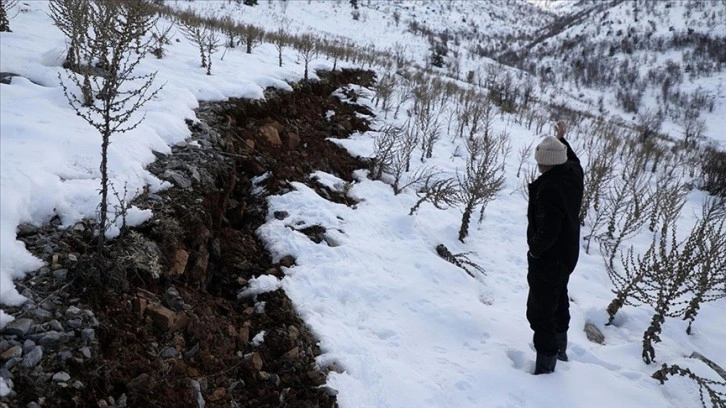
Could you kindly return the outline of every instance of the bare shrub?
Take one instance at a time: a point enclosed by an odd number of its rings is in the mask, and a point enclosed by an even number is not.
[[[711,380],[700,376],[694,373],[688,368],[682,368],[675,364],[671,365],[663,364],[659,370],[652,374],[652,378],[656,379],[663,385],[670,377],[676,375],[688,378],[696,382],[699,387],[699,399],[703,408],[709,408],[704,397],[707,394],[710,407],[717,408],[722,408],[726,407],[726,394],[722,391],[726,386],[726,382]]]
[[[54,24],[65,36],[68,42],[66,58],[62,67],[78,72],[81,58],[81,47],[88,42],[88,30],[90,23],[88,20],[90,13],[89,9],[90,5],[89,0],[53,0],[49,2],[50,16]]]
[[[263,33],[262,29],[256,26],[249,24],[243,26],[241,30],[242,36],[246,49],[246,54],[251,54],[254,47],[261,41]]]
[[[707,147],[702,155],[702,159],[700,163],[701,167],[701,183],[700,187],[714,196],[726,199],[726,152],[713,147]]]
[[[202,68],[207,68],[207,75],[211,75],[212,61],[212,54],[220,47],[220,41],[215,30],[208,25],[206,21],[190,11],[179,13],[177,20],[183,35],[190,41],[197,46],[200,54],[200,63]]]
[[[8,14],[8,10],[12,9],[14,7],[18,4],[18,0],[0,0],[0,32],[11,32]]]
[[[298,53],[299,58],[302,59],[304,66],[304,80],[307,81],[308,79],[308,70],[309,64],[315,56],[317,52],[317,44],[312,35],[308,34],[304,34],[298,38],[294,45],[294,46]]]
[[[443,210],[448,207],[455,205],[457,201],[458,185],[456,179],[450,178],[446,178],[436,179],[432,176],[427,178],[424,182],[422,186],[417,192],[419,199],[410,210],[409,215],[413,215],[424,202],[430,202],[435,208]]]
[[[391,98],[397,86],[396,74],[386,73],[378,80],[374,86],[374,90],[375,94],[373,100],[374,106],[378,107],[380,103],[380,108],[384,113],[384,118],[387,119],[387,115],[391,108]]]
[[[83,62],[82,75],[67,74],[70,85],[59,75],[62,88],[69,103],[79,116],[96,129],[101,134],[101,194],[98,251],[102,254],[107,228],[109,182],[108,173],[108,149],[112,135],[128,132],[137,127],[144,120],[135,117],[138,110],[162,89],[152,87],[156,73],[134,76],[134,71],[149,49],[150,39],[140,47],[135,46],[149,31],[157,20],[147,2],[96,1],[87,3],[88,17],[80,21],[88,24],[81,42],[76,44],[79,59],[75,62]],[[70,10],[63,10],[64,7],[77,4],[59,1],[55,4],[60,15],[74,15]],[[89,69],[91,63],[100,67],[96,70]],[[88,98],[89,91],[92,97]]]
[[[607,259],[607,263],[611,268],[620,245],[625,239],[634,236],[640,231],[647,221],[648,216],[653,209],[654,197],[649,188],[649,173],[641,171],[637,162],[629,162],[627,167],[623,171],[623,176],[616,179],[605,197],[606,231],[599,238],[600,246]]]
[[[166,26],[159,26],[158,24],[151,27],[153,43],[151,53],[159,59],[162,59],[167,53],[165,47],[171,44],[170,40],[172,36],[171,31],[173,28],[173,23]]]
[[[632,246],[623,260],[623,271],[617,271],[611,268],[608,271],[616,287],[616,297],[607,308],[611,321],[619,309],[625,304],[648,303],[655,309],[650,324],[643,334],[643,348],[642,357],[645,363],[649,364],[655,360],[654,344],[661,341],[660,335],[666,318],[680,318],[690,321],[686,333],[691,333],[691,328],[701,304],[705,302],[717,300],[726,296],[726,254],[723,250],[726,245],[725,225],[726,219],[726,210],[715,200],[707,200],[703,206],[702,216],[692,228],[689,234],[683,241],[679,241],[676,233],[677,229],[674,217],[666,216],[661,217],[660,227],[647,251],[641,256],[634,256]]]
[[[480,212],[482,216],[487,205],[502,189],[505,181],[504,172],[504,164],[509,152],[509,142],[505,132],[496,137],[486,138],[478,136],[467,140],[467,147],[468,157],[464,173],[457,176],[457,180],[459,185],[458,200],[464,207],[458,239],[462,242],[468,236],[471,217],[476,207],[481,206]]]

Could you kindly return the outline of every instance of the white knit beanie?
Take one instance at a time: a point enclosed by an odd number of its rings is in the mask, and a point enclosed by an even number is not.
[[[565,163],[567,160],[567,147],[556,138],[553,136],[546,136],[536,148],[535,153],[535,159],[538,164],[545,165],[559,165]]]

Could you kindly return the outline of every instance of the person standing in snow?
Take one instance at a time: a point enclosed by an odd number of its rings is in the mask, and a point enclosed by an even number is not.
[[[536,352],[535,375],[554,372],[557,359],[566,361],[567,332],[570,320],[568,291],[567,287],[570,275],[575,268],[579,255],[580,226],[579,215],[584,189],[584,173],[578,158],[564,137],[566,128],[563,122],[555,124],[555,136],[546,136],[536,148],[535,157],[541,175],[529,185],[528,222],[527,234],[528,250],[528,279],[529,288],[526,316],[534,333],[533,340]]]

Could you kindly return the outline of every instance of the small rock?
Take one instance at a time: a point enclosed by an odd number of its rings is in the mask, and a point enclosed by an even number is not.
[[[0,368],[0,377],[5,378],[3,379],[8,379],[12,380],[14,377],[12,373],[8,370],[4,368]]]
[[[25,237],[38,234],[41,230],[39,228],[31,224],[24,223],[17,226],[17,236],[20,237]]]
[[[143,373],[138,376],[130,380],[127,385],[129,389],[133,390],[142,389],[146,388],[147,385],[149,380],[149,374],[145,373]]]
[[[66,269],[57,269],[52,272],[54,277],[58,280],[65,280],[67,276],[68,270]]]
[[[73,230],[77,232],[84,232],[86,228],[85,227],[83,223],[79,222],[74,225]]]
[[[116,402],[116,408],[126,408],[127,406],[127,397],[125,393],[123,393]]]
[[[95,330],[90,328],[86,328],[88,329],[83,329],[81,332],[81,337],[84,342],[88,343],[92,342],[95,338]]]
[[[183,274],[186,268],[189,257],[189,253],[185,250],[180,248],[175,251],[169,272],[169,275],[173,277],[178,276]]]
[[[289,255],[287,255],[282,258],[281,258],[279,262],[281,266],[288,267],[295,265],[296,260],[293,256]]]
[[[80,351],[82,356],[86,359],[90,359],[92,355],[91,350],[89,347],[85,346],[80,349]]]
[[[4,363],[3,369],[9,370],[11,369],[19,363],[23,362],[23,358],[17,357],[13,357],[15,358],[11,358]]]
[[[76,316],[80,314],[81,314],[81,310],[77,307],[75,306],[71,306],[66,309],[65,314],[68,316]]]
[[[212,402],[216,402],[221,400],[226,397],[227,393],[227,389],[221,387],[216,389],[212,392],[212,394],[207,398]]]
[[[32,350],[36,345],[36,344],[33,340],[29,339],[26,339],[23,344],[23,352],[26,353]]]
[[[43,357],[43,352],[41,347],[37,346],[35,348],[26,354],[23,358],[21,365],[27,368],[32,368],[36,366],[40,362]]]
[[[194,345],[191,350],[190,350],[184,354],[184,358],[188,360],[192,359],[199,351],[199,343],[198,343]]]
[[[282,360],[284,360],[291,361],[299,358],[299,347],[295,347],[284,354],[283,353]]]
[[[206,402],[204,399],[201,391],[201,387],[199,381],[191,379],[190,381],[193,391],[194,398],[197,402],[198,407],[200,408],[204,408],[206,404]]]
[[[63,331],[63,327],[61,323],[58,320],[54,319],[50,321],[49,320],[48,324],[51,329],[57,331]]]
[[[288,329],[288,335],[290,339],[294,341],[295,340],[299,337],[300,333],[300,332],[298,328],[292,325],[290,325]]]
[[[85,387],[83,383],[80,381],[76,380],[72,385],[73,388],[79,390],[83,389]]]
[[[160,354],[160,358],[165,359],[178,357],[179,354],[177,350],[173,347],[168,347]]]
[[[276,219],[279,220],[283,220],[289,216],[289,213],[285,211],[275,211],[273,214]]]
[[[81,318],[75,318],[68,320],[68,322],[67,323],[70,328],[74,329],[78,329],[82,326],[82,322],[83,323]]]
[[[163,303],[171,309],[178,312],[183,310],[184,302],[180,295],[178,291],[175,287],[171,286],[166,291],[163,296]]]
[[[41,307],[42,308],[36,308],[31,310],[31,314],[37,319],[42,321],[47,320],[53,317],[53,313]]]
[[[10,335],[15,335],[21,337],[25,337],[30,330],[33,323],[33,320],[26,318],[19,318],[21,319],[16,319],[7,324],[3,330],[4,333]]]
[[[252,368],[256,371],[260,371],[263,367],[264,363],[261,357],[258,353],[254,352],[249,354],[245,356],[245,362]]]
[[[588,321],[585,325],[584,329],[587,339],[593,342],[600,344],[604,344],[604,340],[605,338],[601,331],[593,324]]]
[[[237,337],[237,346],[241,349],[248,344],[249,344],[250,335],[250,331],[249,327],[243,327],[239,329]]]
[[[71,262],[76,263],[78,260],[77,255],[73,254],[69,254],[67,257],[68,261]]]
[[[0,360],[8,360],[12,358],[21,357],[23,353],[23,347],[17,345],[11,347],[1,354],[0,355]]]
[[[26,408],[41,408],[41,405],[33,401],[33,402],[28,403],[26,406]]]
[[[51,379],[55,382],[67,382],[71,379],[70,375],[66,372],[62,371],[55,373]]]
[[[58,344],[61,340],[61,332],[55,331],[49,331],[42,334],[37,341],[38,344],[42,346],[49,346]]]
[[[272,125],[268,124],[261,127],[260,132],[266,139],[269,143],[275,146],[279,146],[283,143],[280,138],[278,130]]]
[[[271,382],[277,386],[280,384],[280,379],[278,375],[277,374],[273,374],[262,371],[261,370],[258,374],[260,380],[264,381],[268,381]]]
[[[48,299],[40,304],[40,307],[46,310],[51,312],[55,311],[58,307],[58,306],[55,302],[50,299]]]
[[[192,186],[192,182],[188,179],[180,174],[172,170],[166,170],[161,177],[166,179],[170,179],[175,185],[183,189],[186,189]]]
[[[58,359],[64,362],[69,360],[73,358],[73,354],[71,351],[67,350],[63,350],[57,353],[57,355]]]

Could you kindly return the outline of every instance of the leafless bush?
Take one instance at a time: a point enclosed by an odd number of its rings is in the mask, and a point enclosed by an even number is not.
[[[527,145],[521,147],[518,152],[518,164],[516,176],[519,179],[524,165],[528,158],[532,157],[532,149],[534,142],[534,140]]]
[[[716,200],[706,200],[701,217],[684,240],[679,242],[676,233],[677,227],[673,217],[662,217],[659,230],[654,237],[648,250],[641,256],[634,257],[632,246],[623,260],[623,271],[608,270],[616,287],[616,297],[607,308],[611,321],[619,309],[625,304],[632,304],[639,302],[650,304],[655,310],[649,326],[644,332],[642,358],[648,365],[655,360],[654,343],[661,342],[660,334],[667,317],[679,317],[690,322],[686,331],[690,334],[692,324],[702,303],[726,297],[726,254],[723,250],[726,246],[725,224],[726,220],[726,211]]]
[[[705,120],[699,117],[698,111],[693,110],[689,110],[684,117],[681,124],[684,140],[684,145],[687,147],[694,147],[699,141],[703,139],[706,129],[706,124]]]
[[[53,21],[55,26],[60,29],[68,41],[66,58],[63,65],[64,68],[79,72],[80,65],[90,63],[81,61],[81,47],[88,43],[89,14],[90,0],[53,0],[49,2],[50,17]]]
[[[456,180],[452,178],[447,178],[435,179],[433,176],[426,179],[421,187],[417,192],[419,199],[410,210],[409,215],[413,215],[424,202],[428,202],[438,209],[443,209],[455,205],[458,191],[458,185]]]
[[[485,270],[469,259],[468,255],[471,253],[456,253],[458,254],[451,253],[449,249],[443,244],[439,244],[436,248],[437,254],[443,259],[457,266],[467,272],[471,277],[476,278],[476,275],[468,268],[472,268],[477,271],[483,274]]]
[[[241,30],[242,36],[246,49],[246,54],[251,54],[254,47],[261,41],[263,33],[262,29],[256,26],[249,24],[243,26]]]
[[[272,42],[276,49],[278,54],[278,66],[281,67],[283,66],[283,59],[282,59],[284,47],[290,43],[289,38],[281,27],[275,34],[272,38]]]
[[[682,368],[675,364],[671,365],[663,364],[659,370],[652,374],[652,378],[658,380],[662,385],[672,376],[676,375],[688,378],[696,382],[699,387],[699,398],[703,408],[709,408],[704,397],[704,391],[707,396],[711,408],[726,408],[726,392],[722,391],[726,388],[726,382],[716,381],[702,377],[694,373],[689,368]]]
[[[371,178],[375,180],[381,179],[384,173],[390,171],[390,169],[394,154],[397,147],[398,140],[403,132],[402,128],[392,126],[388,126],[380,131],[374,139],[374,156],[371,162]]]
[[[169,24],[168,26],[159,26],[158,24],[151,27],[153,43],[151,53],[159,59],[161,59],[166,55],[166,51],[165,47],[171,44],[170,40],[172,35],[170,33],[173,28],[173,24]]]
[[[387,115],[391,108],[391,98],[397,86],[397,82],[395,74],[387,73],[380,77],[374,86],[375,97],[373,98],[374,106],[378,107],[380,102],[380,108],[384,113],[384,118],[387,119]]]
[[[481,206],[480,213],[480,220],[488,203],[500,192],[504,185],[505,180],[504,173],[504,164],[509,152],[509,142],[505,132],[496,137],[486,139],[480,136],[476,136],[472,139],[467,139],[467,147],[468,157],[464,173],[457,176],[459,187],[458,200],[464,207],[458,239],[462,242],[468,235],[468,229],[472,214],[477,206]]]
[[[18,0],[0,0],[0,32],[11,32],[10,26],[9,22],[8,11],[17,5]]]
[[[650,213],[653,209],[654,197],[649,188],[649,173],[641,171],[637,162],[630,162],[623,170],[623,177],[615,179],[605,197],[606,231],[599,238],[600,246],[607,259],[607,263],[611,268],[620,245],[624,240],[637,234],[645,224]]]
[[[309,64],[315,56],[317,52],[317,44],[315,40],[311,35],[306,33],[299,37],[295,43],[294,46],[298,53],[299,58],[301,58],[304,64],[304,80],[307,81],[308,79],[308,70]]]
[[[202,68],[207,68],[207,75],[211,75],[212,61],[212,54],[220,47],[220,41],[214,29],[208,25],[206,21],[190,11],[179,14],[177,20],[183,35],[190,41],[197,46],[200,54],[200,62]]]
[[[75,63],[83,62],[82,75],[69,73],[70,86],[59,77],[65,96],[76,113],[99,132],[102,138],[101,161],[101,194],[98,250],[102,254],[107,228],[109,182],[108,175],[108,149],[112,135],[131,131],[143,121],[134,117],[138,110],[158,93],[161,88],[152,89],[155,73],[137,76],[133,73],[150,48],[150,38],[140,48],[136,45],[158,21],[147,2],[93,1],[87,3],[88,17],[80,20],[88,25],[77,29],[86,33],[76,45],[78,58]],[[78,3],[58,1],[54,5],[59,16],[73,16],[73,12],[64,8]],[[102,64],[100,70],[93,71],[89,68],[91,63]],[[88,93],[92,95],[89,100]]]
[[[714,147],[707,147],[702,155],[701,168],[701,188],[708,192],[714,196],[726,199],[726,152],[719,150]]]
[[[662,125],[664,119],[662,113],[647,108],[646,110],[638,114],[638,118],[637,129],[640,135],[641,141],[644,141],[658,134]]]
[[[605,205],[607,188],[614,178],[614,165],[617,148],[613,137],[602,136],[595,136],[594,142],[590,143],[590,147],[587,164],[585,165],[584,190],[583,199],[579,216],[580,222],[584,224],[585,219],[589,220],[590,233],[584,236],[586,243],[585,249],[588,254],[592,239],[598,235],[600,228],[606,219]]]
[[[413,117],[413,127],[419,136],[422,146],[421,160],[422,162],[427,158],[431,158],[433,154],[433,149],[435,144],[441,137],[441,125],[440,114],[441,110],[439,106],[426,105],[422,107],[418,114]]]

